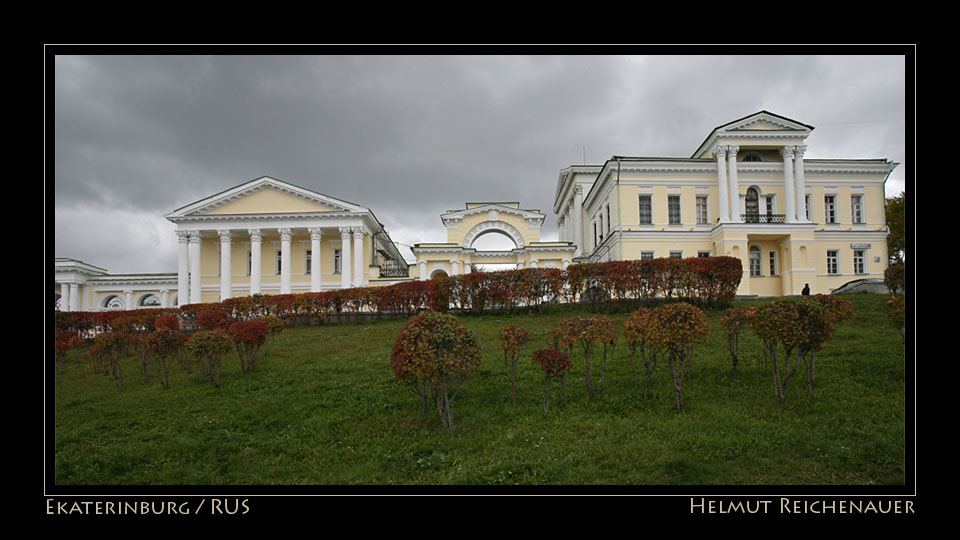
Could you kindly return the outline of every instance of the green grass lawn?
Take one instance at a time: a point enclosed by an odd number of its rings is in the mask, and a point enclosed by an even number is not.
[[[582,355],[574,354],[564,407],[560,405],[558,380],[553,383],[549,417],[542,412],[543,375],[530,359],[535,349],[549,346],[551,329],[563,318],[586,313],[570,307],[556,308],[545,314],[463,316],[458,319],[478,334],[484,353],[483,370],[464,385],[452,407],[456,427],[444,429],[435,411],[422,413],[417,395],[394,378],[389,365],[391,348],[404,320],[333,326],[286,328],[254,372],[242,373],[235,353],[225,358],[221,386],[216,388],[175,364],[167,390],[155,378],[146,384],[130,359],[123,367],[127,388],[117,391],[109,376],[94,373],[84,360],[71,358],[63,375],[47,370],[56,381],[51,445],[56,485],[413,485],[544,484],[567,485],[842,485],[903,484],[905,480],[905,351],[898,331],[886,325],[885,296],[865,294],[846,297],[854,304],[854,318],[840,324],[834,338],[818,356],[815,394],[809,397],[802,374],[790,382],[784,405],[774,397],[772,378],[760,359],[760,343],[748,332],[741,343],[745,358],[733,373],[717,311],[707,311],[711,337],[695,351],[690,375],[684,386],[684,412],[678,414],[666,365],[658,365],[651,399],[641,402],[632,381],[622,329],[627,312],[611,314],[618,326],[618,347],[608,365],[605,395],[595,403],[587,396]],[[512,406],[498,333],[507,324],[525,327],[533,335],[517,365],[518,403]],[[755,305],[763,301],[735,302],[736,306]]]

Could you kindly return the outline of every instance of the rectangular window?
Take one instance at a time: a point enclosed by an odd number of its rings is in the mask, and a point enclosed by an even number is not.
[[[807,221],[812,221],[811,212],[812,212],[811,207],[811,202],[810,195],[804,195],[804,201],[806,213],[806,217]]]
[[[769,276],[773,276],[777,275],[777,264],[776,266],[777,260],[776,261],[777,251],[769,251]]]
[[[310,275],[312,272],[312,250],[307,249],[309,250],[305,250],[305,275]]]
[[[707,196],[700,195],[696,197],[697,224],[701,225],[708,224],[708,215]]]
[[[838,251],[834,250],[827,250],[827,274],[839,274],[838,265]]]
[[[609,233],[611,229],[610,207],[608,204],[606,207],[607,228],[607,230],[608,234]]]
[[[653,259],[654,257],[654,252],[652,251],[644,251],[642,252],[641,253],[641,259]]]
[[[668,210],[669,224],[681,224],[680,205],[680,196],[676,195],[670,195],[668,198]]]
[[[276,275],[281,275],[282,273],[282,251],[277,249],[276,254]]]
[[[670,251],[669,256],[670,258],[675,259],[682,259],[683,257],[682,251]]]
[[[652,224],[652,201],[650,195],[639,195],[639,224]]]
[[[775,213],[775,206],[774,197],[771,195],[765,197],[766,209],[766,214],[771,215]]]
[[[866,274],[865,263],[865,250],[853,250],[853,256],[854,272],[857,274]]]
[[[597,224],[595,221],[593,224],[594,242],[595,246],[599,245],[598,237],[597,232]]]
[[[342,253],[341,249],[334,249],[334,274],[341,274],[341,253]]]
[[[698,257],[704,258],[713,256],[711,251],[698,251]]]
[[[837,223],[836,208],[836,195],[825,195],[825,223]]]
[[[864,223],[863,208],[863,195],[852,195],[851,199],[852,209],[852,217],[853,223]]]
[[[252,251],[248,249],[247,254],[247,274],[248,276],[252,275]]]

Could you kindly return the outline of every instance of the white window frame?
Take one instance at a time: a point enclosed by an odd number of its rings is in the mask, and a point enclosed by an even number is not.
[[[668,225],[682,225],[682,203],[680,195],[668,195]],[[674,201],[675,203],[675,209],[674,206]]]
[[[826,255],[826,269],[828,275],[840,275],[839,267],[840,268],[839,254],[839,250],[827,250]]]
[[[853,252],[853,268],[855,274],[867,274],[867,254],[865,249],[854,249]]]
[[[653,251],[642,251],[641,254],[641,259],[654,259],[655,257],[655,252]]]
[[[652,195],[648,194],[640,194],[638,204],[638,225],[651,225],[654,223],[654,219],[652,199]],[[643,201],[645,198],[649,209],[648,210],[647,221],[644,220]]]
[[[837,208],[837,194],[825,194],[824,199],[824,209],[825,211],[824,222],[830,224],[834,224],[838,223]]]
[[[865,224],[864,207],[864,198],[863,194],[851,194],[851,209],[852,223],[857,224]]]
[[[710,223],[709,218],[709,200],[707,195],[696,195],[696,207],[697,225],[705,225]]]
[[[775,276],[779,275],[778,268],[777,251],[769,251],[769,266],[770,276]]]
[[[749,269],[751,277],[762,277],[762,249],[758,246],[755,245],[748,248]]]
[[[334,262],[334,269],[333,274],[342,274],[342,249],[338,248],[333,249]]]
[[[683,251],[681,250],[671,250],[669,253],[669,258],[678,259],[682,259],[683,257]]]

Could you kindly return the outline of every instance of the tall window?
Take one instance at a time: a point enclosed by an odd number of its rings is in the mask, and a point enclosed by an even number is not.
[[[745,213],[749,216],[757,216],[759,213],[759,193],[755,188],[751,187],[747,189],[745,200]]]
[[[863,195],[851,195],[852,217],[853,223],[864,223],[863,208]]]
[[[276,275],[281,275],[282,273],[282,251],[277,249],[276,254]]]
[[[696,200],[697,224],[703,225],[704,224],[708,224],[707,200],[707,196],[703,195],[697,195]]]
[[[773,195],[769,195],[765,197],[765,202],[766,208],[765,210],[768,215],[771,215],[775,213],[775,203]]]
[[[838,250],[827,250],[827,274],[839,274],[838,261]]]
[[[751,246],[749,250],[750,276],[761,276],[761,252],[759,246]]]
[[[610,208],[609,203],[606,207],[607,228],[607,232],[609,233],[611,229],[611,225]]]
[[[680,195],[670,195],[668,198],[668,210],[669,224],[681,224],[680,199]]]
[[[865,250],[853,250],[853,256],[854,272],[857,274],[866,274],[865,263]]]
[[[652,201],[650,195],[639,195],[639,224],[652,224]]]
[[[308,249],[309,250],[305,250],[305,275],[310,275],[312,272],[312,250]]]
[[[836,206],[836,195],[825,195],[825,223],[837,223]]]
[[[341,274],[341,253],[342,253],[341,249],[334,249],[334,274]]]
[[[810,195],[805,195],[804,200],[805,202],[806,218],[808,221],[812,221],[812,217],[811,202]]]
[[[248,249],[247,254],[247,274],[248,276],[252,275],[252,251]]]
[[[769,276],[777,276],[777,251],[769,251]]]

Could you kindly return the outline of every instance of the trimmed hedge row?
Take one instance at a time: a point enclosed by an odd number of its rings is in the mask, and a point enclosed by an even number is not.
[[[194,304],[175,308],[96,312],[57,312],[56,317],[57,330],[74,330],[84,336],[112,330],[119,320],[147,331],[153,331],[157,317],[176,315],[189,326],[198,326],[200,312],[215,310],[222,311],[232,320],[245,320],[256,316],[271,315],[286,319],[301,317],[322,321],[327,313],[415,313],[426,310],[445,312],[450,310],[479,311],[493,309],[540,308],[547,303],[663,298],[676,299],[703,305],[723,305],[733,299],[742,276],[741,260],[730,257],[673,259],[667,258],[570,265],[566,270],[551,268],[530,268],[510,271],[478,272],[454,276],[443,276],[427,281],[407,281],[388,286],[328,290],[323,292],[237,297],[218,303]]]

